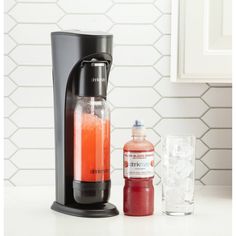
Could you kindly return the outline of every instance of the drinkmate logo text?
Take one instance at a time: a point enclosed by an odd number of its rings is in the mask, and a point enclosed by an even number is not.
[[[105,78],[99,77],[93,77],[92,80],[92,82],[104,82],[107,80]]]
[[[154,175],[154,152],[152,151],[150,152],[124,152],[124,177],[133,178],[138,178],[153,177]]]

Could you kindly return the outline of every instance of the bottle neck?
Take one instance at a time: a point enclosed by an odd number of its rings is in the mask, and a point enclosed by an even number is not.
[[[134,141],[141,141],[145,140],[145,136],[132,136]]]

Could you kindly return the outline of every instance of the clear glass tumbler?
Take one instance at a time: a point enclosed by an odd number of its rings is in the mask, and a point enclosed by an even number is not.
[[[161,162],[162,168],[161,176],[162,182],[162,210],[165,214],[170,215],[189,215],[193,213],[194,205],[194,180],[195,158],[195,136],[167,136],[162,138],[162,158]]]

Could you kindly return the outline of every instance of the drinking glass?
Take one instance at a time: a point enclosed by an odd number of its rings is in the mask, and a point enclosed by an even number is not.
[[[162,161],[161,159],[162,171],[161,175],[162,183],[162,210],[165,214],[170,215],[189,215],[193,213],[194,205],[194,179],[195,157],[195,136],[167,136],[162,138]]]

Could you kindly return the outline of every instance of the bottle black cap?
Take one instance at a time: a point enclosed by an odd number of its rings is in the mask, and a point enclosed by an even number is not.
[[[77,91],[76,92],[77,96],[88,97],[101,97],[106,98],[107,92],[108,75],[107,74],[107,61],[101,61],[94,59],[91,60],[82,62],[78,71],[79,74],[77,76],[79,77],[77,86],[76,87]]]

